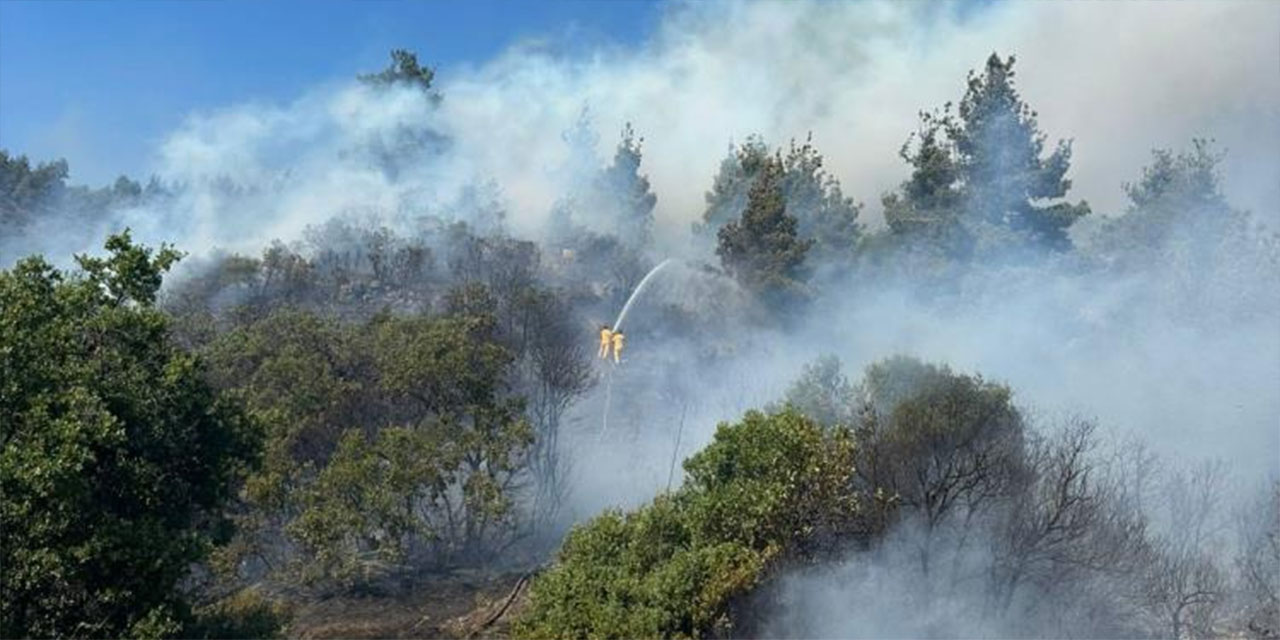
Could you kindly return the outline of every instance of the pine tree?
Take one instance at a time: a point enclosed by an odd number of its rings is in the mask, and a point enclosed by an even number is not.
[[[763,166],[748,195],[746,207],[740,218],[724,225],[718,232],[719,245],[717,251],[723,265],[741,284],[774,310],[787,309],[808,298],[806,283],[809,275],[804,259],[814,241],[799,238],[796,219],[788,214],[783,186],[785,172],[781,158],[775,155]]]
[[[711,190],[705,194],[706,207],[700,223],[693,223],[694,235],[714,237],[723,226],[741,215],[746,206],[748,194],[760,171],[771,159],[768,147],[760,136],[750,136],[744,143],[735,148],[731,147],[727,156],[721,163]]]
[[[1069,141],[1060,141],[1048,158],[1042,158],[1047,136],[1039,130],[1036,112],[1023,102],[1013,86],[1015,56],[1003,61],[994,53],[988,58],[984,74],[969,74],[967,91],[958,108],[958,120],[948,121],[959,160],[960,175],[966,190],[968,216],[1026,234],[1035,243],[1054,250],[1070,249],[1071,244],[1066,231],[1076,220],[1088,213],[1088,205],[1082,202],[1074,205],[1064,202],[1040,205],[1035,202],[1064,198],[1072,183],[1065,176],[1070,166],[1071,146]]]
[[[921,239],[952,258],[967,259],[975,248],[987,254],[1015,246],[1034,246],[1061,251],[1072,247],[1066,230],[1079,218],[1089,213],[1088,204],[1062,202],[1072,183],[1065,176],[1070,167],[1071,147],[1069,141],[1060,141],[1052,153],[1043,158],[1047,136],[1038,127],[1037,114],[1023,102],[1013,85],[1015,57],[1004,60],[992,53],[981,75],[970,72],[964,97],[953,113],[951,102],[935,113],[921,113],[921,128],[910,137],[899,154],[912,166],[912,174],[897,193],[884,197],[885,215],[891,233],[901,238]]]
[[[641,146],[644,138],[637,138],[631,123],[626,123],[612,162],[602,173],[599,188],[602,198],[608,201],[608,208],[614,212],[616,233],[627,244],[634,247],[648,246],[652,238],[653,222],[653,211],[656,204],[656,196],[651,192],[648,178],[639,172],[642,156]]]

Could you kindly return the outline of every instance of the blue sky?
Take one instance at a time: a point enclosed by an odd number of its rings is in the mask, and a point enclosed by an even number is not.
[[[311,86],[384,67],[389,49],[400,46],[418,51],[420,59],[447,74],[451,65],[483,62],[519,39],[546,36],[573,48],[605,44],[631,46],[643,41],[659,20],[660,4],[631,0],[562,1],[545,3],[488,0],[463,2],[304,2],[266,1],[23,2],[0,0],[0,148],[41,160],[66,157],[75,183],[103,184],[121,173],[135,175],[145,170],[150,150],[191,111],[252,101],[288,101]]]

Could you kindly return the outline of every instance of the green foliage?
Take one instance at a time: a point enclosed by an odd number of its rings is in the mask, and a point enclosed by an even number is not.
[[[97,228],[97,223],[112,209],[136,204],[146,198],[161,195],[163,190],[154,179],[145,187],[122,175],[112,185],[97,189],[67,184],[69,169],[65,159],[34,164],[26,156],[9,154],[6,150],[0,149],[0,240],[25,238],[25,243],[0,242],[0,262],[8,264],[30,251],[31,243],[40,244],[39,235],[56,235],[61,238],[77,231],[77,227]],[[7,255],[5,251],[20,251],[24,253]]]
[[[854,387],[842,372],[840,360],[836,356],[827,355],[805,366],[801,375],[788,389],[784,396],[784,403],[825,426],[852,425],[856,417],[854,409],[856,400]]]
[[[373,74],[363,74],[357,77],[360,81],[369,85],[378,87],[399,86],[410,86],[420,90],[426,94],[433,103],[440,103],[441,95],[433,89],[432,84],[434,80],[434,68],[420,66],[416,53],[403,49],[394,49],[390,52],[391,62],[383,71]]]
[[[782,186],[784,168],[780,158],[774,157],[767,162],[756,178],[740,219],[731,221],[718,231],[719,245],[716,252],[720,257],[722,265],[748,290],[752,292],[768,306],[776,310],[794,309],[794,305],[807,299],[809,294],[806,284],[810,272],[805,266],[805,257],[813,242],[798,237],[796,219],[788,214]]]
[[[1072,183],[1065,176],[1070,166],[1071,146],[1062,140],[1048,157],[1042,159],[1046,138],[1039,130],[1035,112],[1022,102],[1013,85],[1015,57],[1011,56],[1004,60],[994,53],[988,58],[984,74],[970,74],[966,93],[958,107],[959,120],[949,122],[949,134],[954,142],[967,200],[968,218],[972,221],[981,220],[1026,236],[1037,245],[1056,250],[1068,249],[1071,245],[1066,233],[1068,227],[1089,211],[1087,205],[1061,203],[1040,205],[1035,203],[1064,198]]]
[[[1143,273],[1150,304],[1162,305],[1181,315],[1184,309],[1196,309],[1194,316],[1205,317],[1205,309],[1212,309],[1217,318],[1234,321],[1275,312],[1275,305],[1258,305],[1262,301],[1275,300],[1272,292],[1280,288],[1280,235],[1259,226],[1249,213],[1232,208],[1221,190],[1220,164],[1224,154],[1215,151],[1210,141],[1196,139],[1186,151],[1154,150],[1151,162],[1138,182],[1124,185],[1130,202],[1124,215],[1106,220],[1097,232],[1085,254],[1106,271],[1122,274]]]
[[[825,551],[817,543],[847,535],[859,527],[859,498],[851,491],[853,444],[848,430],[827,431],[798,413],[787,411],[773,415],[750,411],[739,424],[720,424],[712,444],[685,462],[688,479],[681,489],[631,513],[608,512],[574,529],[566,539],[556,564],[532,585],[530,607],[515,627],[521,637],[697,637],[730,632],[730,606],[763,579],[771,566],[784,556],[801,556]]]
[[[1209,140],[1195,139],[1190,150],[1176,154],[1170,150],[1160,149],[1152,151],[1152,163],[1143,169],[1139,182],[1124,184],[1130,203],[1124,216],[1110,220],[1098,237],[1099,251],[1106,260],[1127,265],[1142,265],[1171,252],[1185,251],[1191,242],[1208,248],[1245,225],[1244,214],[1232,209],[1221,192],[1219,166],[1224,156],[1214,152]]]
[[[912,358],[894,357],[869,366],[859,393],[865,410],[856,433],[860,444],[858,470],[868,487],[886,491],[904,506],[918,511],[930,528],[957,510],[1014,492],[1024,471],[1025,425],[1021,413],[1012,405],[1010,388],[984,381],[981,377],[953,373],[949,368],[926,364]]]
[[[254,423],[205,383],[203,363],[170,344],[167,318],[152,306],[163,273],[179,256],[167,247],[155,253],[133,244],[127,233],[109,238],[107,258],[79,257],[84,274],[63,274],[35,256],[0,274],[0,375],[0,509],[2,584],[0,619],[4,636],[154,636],[176,634],[188,612],[177,588],[189,568],[229,533],[219,512],[256,453],[260,435]]]
[[[792,140],[787,154],[783,157],[784,175],[783,189],[788,213],[797,219],[797,232],[799,236],[814,241],[809,257],[812,264],[834,267],[839,273],[851,266],[863,230],[858,220],[862,207],[843,194],[838,180],[823,169],[824,160],[813,144],[811,135],[799,146]]]
[[[283,310],[219,338],[207,349],[219,384],[236,390],[271,428],[262,471],[250,479],[245,497],[249,501],[238,551],[242,556],[275,557],[271,565],[295,568],[306,582],[350,587],[408,567],[436,566],[460,561],[481,562],[510,541],[518,521],[513,486],[526,464],[534,433],[523,416],[524,400],[509,393],[513,355],[496,341],[494,318],[486,311],[494,300],[483,287],[463,289],[451,297],[460,312],[438,318],[379,315],[363,326],[328,320],[307,312]],[[303,555],[289,553],[290,546],[275,543],[283,534]]]
[[[39,164],[33,168],[27,156],[11,156],[6,150],[0,150],[0,228],[23,226],[40,209],[51,204],[66,188],[65,181],[68,175],[68,166],[65,160]]]
[[[761,138],[753,135],[722,161],[711,191],[706,194],[706,205],[701,222],[693,224],[694,235],[705,236],[717,234],[724,226],[739,218],[747,207],[753,185],[770,164],[780,161],[782,169],[781,188],[787,213],[797,220],[796,230],[799,237],[812,241],[811,261],[841,272],[851,266],[863,229],[857,220],[862,208],[843,194],[838,180],[823,169],[824,159],[812,142],[812,135],[799,145],[793,139],[785,155],[774,156]]]
[[[550,237],[563,246],[581,245],[591,241],[594,233],[604,234],[602,239],[616,239],[626,251],[641,251],[651,245],[654,222],[653,211],[657,201],[647,176],[641,173],[643,138],[638,138],[631,124],[625,125],[611,162],[602,168],[597,166],[598,160],[595,154],[595,139],[585,109],[577,124],[565,134],[565,140],[570,145],[571,157],[566,170],[575,184],[567,195],[556,203],[551,215]]]
[[[280,602],[271,600],[254,588],[244,588],[214,603],[197,608],[194,612],[195,620],[183,629],[182,636],[189,638],[207,638],[212,640],[231,638],[273,638],[284,637],[284,631],[291,617],[290,609]]]
[[[736,148],[731,148],[727,157],[722,161],[710,191],[705,194],[706,205],[701,222],[693,224],[694,234],[714,236],[720,228],[739,217],[746,206],[748,194],[762,168],[772,160],[769,148],[760,136],[752,136]]]
[[[637,138],[629,122],[624,129],[612,163],[601,174],[601,190],[617,200],[617,235],[630,246],[641,247],[647,246],[652,239],[653,211],[656,204],[656,197],[651,191],[648,178],[638,173],[642,158],[641,149],[643,138]]]
[[[1086,203],[1047,202],[1064,198],[1069,189],[1070,143],[1061,140],[1049,156],[1044,156],[1046,136],[1039,130],[1035,112],[1023,102],[1014,87],[1014,56],[1003,60],[993,53],[981,74],[970,72],[964,96],[953,114],[950,102],[937,114],[922,113],[920,130],[910,137],[899,154],[912,166],[912,175],[897,192],[884,198],[886,220],[893,235],[932,247],[950,259],[967,260],[974,251],[986,256],[1033,247],[1062,251],[1072,248],[1066,230],[1089,211]]]

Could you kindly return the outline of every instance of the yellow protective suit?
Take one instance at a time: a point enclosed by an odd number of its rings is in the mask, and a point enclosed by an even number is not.
[[[600,344],[598,352],[598,358],[607,359],[612,342],[613,332],[606,326],[602,326],[600,333]]]
[[[624,345],[624,335],[620,332],[612,332],[612,338],[613,356],[615,364],[620,362],[620,355]]]

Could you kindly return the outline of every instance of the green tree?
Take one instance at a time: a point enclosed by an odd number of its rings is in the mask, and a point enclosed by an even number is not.
[[[1280,288],[1280,235],[1259,226],[1248,212],[1234,208],[1221,190],[1220,168],[1224,155],[1214,150],[1211,141],[1196,139],[1185,151],[1154,150],[1151,164],[1144,168],[1140,181],[1124,185],[1130,202],[1124,215],[1109,219],[1099,228],[1088,249],[1098,266],[1113,273],[1143,272],[1152,304],[1169,306],[1190,317],[1227,317],[1236,320],[1276,313],[1272,292]]]
[[[262,471],[248,480],[241,538],[225,559],[258,558],[266,561],[276,577],[349,588],[402,569],[484,563],[513,540],[521,514],[515,502],[516,483],[526,471],[534,432],[524,417],[524,400],[509,390],[514,374],[512,353],[499,343],[498,326],[490,312],[495,300],[482,287],[460,290],[449,299],[457,311],[442,317],[378,315],[365,324],[347,323],[300,311],[283,310],[218,338],[208,349],[217,382],[243,396],[252,410],[271,426]]]
[[[616,234],[627,244],[634,247],[646,247],[651,241],[654,221],[653,212],[657,198],[651,191],[648,177],[638,173],[642,159],[641,146],[644,138],[637,138],[631,124],[627,123],[624,128],[612,162],[601,174],[599,188],[603,195],[616,204],[610,209],[616,210]]]
[[[781,181],[787,212],[796,219],[798,236],[813,242],[810,260],[815,266],[842,271],[851,265],[856,247],[862,235],[862,228],[858,221],[862,208],[843,194],[838,180],[823,169],[824,159],[814,146],[811,134],[801,145],[792,140],[786,154],[781,157],[783,175]],[[716,234],[723,226],[740,217],[747,205],[752,187],[763,170],[777,159],[759,136],[751,136],[722,161],[711,191],[706,194],[706,206],[701,221],[693,225],[694,234],[704,237]]]
[[[256,454],[260,434],[252,421],[205,383],[202,361],[176,348],[169,339],[167,318],[153,305],[163,275],[180,255],[166,246],[155,252],[133,244],[127,232],[107,240],[107,258],[78,257],[82,273],[64,274],[35,256],[0,274],[0,526],[5,531],[0,546],[0,624],[3,636],[119,636],[179,633],[190,609],[178,588],[188,569],[229,533],[220,511]]]
[[[959,188],[959,169],[951,141],[946,138],[943,125],[934,114],[921,113],[921,126],[903,145],[898,154],[912,167],[911,177],[901,186],[899,193],[886,194],[883,199],[884,215],[890,233],[899,240],[918,244],[922,248],[937,248],[946,256],[960,258],[967,257],[972,240],[961,224],[960,206],[962,194]]]
[[[840,360],[833,355],[826,355],[805,366],[801,375],[787,390],[784,396],[784,404],[794,408],[824,426],[853,425],[855,420],[857,399],[854,387],[842,372]]]
[[[850,266],[855,256],[855,250],[862,234],[862,228],[858,221],[861,209],[852,199],[844,196],[839,181],[823,169],[824,159],[813,144],[811,135],[799,146],[793,139],[787,154],[783,157],[784,175],[783,189],[788,213],[796,218],[798,235],[813,242],[808,261],[818,269],[826,268],[841,272]]]
[[[971,246],[984,255],[1026,245],[1059,251],[1072,248],[1067,229],[1089,211],[1087,204],[1062,202],[1072,183],[1066,176],[1070,166],[1071,144],[1063,140],[1045,157],[1046,135],[1040,131],[1036,115],[1014,89],[1014,56],[1002,59],[993,52],[980,75],[970,71],[965,93],[954,114],[949,103],[937,114],[922,114],[915,152],[910,151],[911,138],[901,153],[914,170],[898,194],[886,196],[886,218],[893,233],[909,235],[923,233],[953,256],[966,257]]]
[[[717,252],[725,269],[769,307],[775,310],[785,309],[808,298],[807,280],[810,272],[805,265],[805,257],[814,241],[798,237],[796,219],[788,213],[783,187],[784,171],[782,160],[775,155],[764,167],[756,178],[749,195],[746,207],[739,219],[731,221],[719,230]]]
[[[450,141],[448,137],[435,129],[426,121],[419,119],[415,121],[402,121],[389,128],[376,128],[370,131],[369,137],[362,145],[371,158],[374,164],[392,179],[396,179],[414,161],[419,159],[425,154],[439,153],[446,149]],[[407,88],[420,94],[431,109],[437,108],[443,99],[440,93],[433,88],[434,69],[420,65],[415,53],[402,49],[393,49],[391,53],[391,64],[381,72],[356,76],[360,82],[379,91],[398,88]]]
[[[407,86],[419,89],[436,105],[441,101],[442,97],[433,87],[435,72],[433,68],[420,66],[416,53],[403,49],[394,49],[390,52],[391,62],[387,68],[377,73],[359,75],[358,79],[364,83],[376,87]]]
[[[516,625],[516,633],[523,637],[701,637],[732,632],[731,608],[784,559],[809,557],[832,550],[823,544],[850,536],[860,528],[860,500],[851,490],[853,443],[847,430],[827,431],[796,412],[786,411],[772,415],[749,411],[738,424],[720,424],[712,444],[685,462],[686,482],[676,493],[662,496],[628,515],[612,510],[571,531],[553,567],[533,582],[530,605]]]
[[[66,188],[65,180],[68,176],[68,166],[65,159],[33,166],[26,156],[11,156],[7,151],[0,149],[0,229],[22,227],[46,207],[51,206]]]
[[[693,224],[694,234],[714,237],[723,226],[740,217],[747,204],[747,197],[761,169],[772,160],[769,148],[759,136],[752,136],[736,148],[731,147],[727,156],[721,163],[710,191],[705,194],[706,206],[702,215],[702,220]]]
[[[972,376],[954,373],[947,367],[927,364],[908,357],[894,357],[869,366],[859,392],[864,410],[857,433],[860,444],[858,472],[868,488],[887,491],[907,510],[919,515],[929,532],[949,517],[1013,493],[1019,485],[1023,467],[1025,423],[1020,411],[1013,406],[1010,388]]]
[[[1177,153],[1166,149],[1152,150],[1152,163],[1144,168],[1140,180],[1123,185],[1130,203],[1124,215],[1107,221],[1095,243],[1100,254],[1107,261],[1118,266],[1142,266],[1169,254],[1188,250],[1191,246],[1212,247],[1232,234],[1248,230],[1245,213],[1233,209],[1222,192],[1219,166],[1224,156],[1214,151],[1210,141],[1195,138],[1189,150]]]

